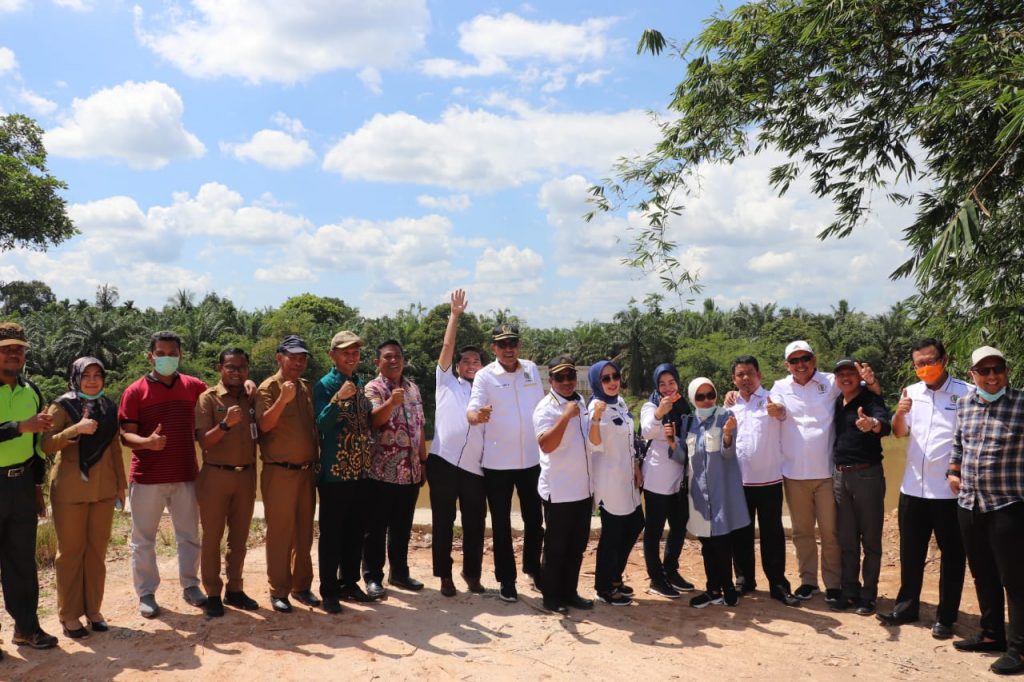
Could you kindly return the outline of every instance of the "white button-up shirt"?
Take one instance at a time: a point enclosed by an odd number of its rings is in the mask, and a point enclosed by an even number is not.
[[[952,450],[953,436],[956,426],[956,403],[973,389],[972,385],[950,376],[941,388],[933,391],[922,381],[906,387],[907,396],[913,400],[911,411],[906,415],[906,422],[910,430],[905,470],[901,488],[902,493],[917,497],[932,499],[954,499],[958,496],[950,489],[945,476]]]
[[[550,453],[539,452],[540,474],[538,484],[538,493],[543,500],[555,503],[572,502],[587,499],[593,492],[593,487],[587,434],[590,426],[590,418],[585,405],[579,400],[580,412],[566,427],[559,445]],[[551,430],[564,412],[567,400],[550,390],[536,406],[533,415],[533,422],[536,433],[541,435]]]
[[[683,483],[685,468],[682,464],[671,459],[668,453],[669,444],[664,434],[664,427],[660,419],[654,416],[658,406],[648,400],[641,406],[641,437],[651,442],[641,467],[643,482],[643,489],[656,494],[671,495],[677,494]]]
[[[615,404],[608,404],[601,418],[600,425],[601,445],[591,444],[594,480],[595,505],[613,515],[624,516],[632,514],[640,503],[640,494],[635,484],[634,467],[633,420],[626,405],[620,397]],[[587,406],[592,421],[597,398]]]
[[[482,475],[481,460],[483,441],[483,429],[481,425],[470,426],[466,414],[473,383],[456,376],[451,365],[447,371],[438,366],[435,370],[436,387],[435,392],[436,405],[434,438],[431,444],[430,451],[455,466],[477,475]]]
[[[475,376],[467,411],[477,411],[485,405],[491,405],[493,410],[489,421],[483,425],[483,450],[481,466],[486,469],[508,470],[529,468],[538,465],[540,453],[533,421],[533,411],[545,394],[538,369],[534,363],[520,359],[515,372],[507,372],[496,360],[478,371]]]
[[[730,408],[737,421],[735,438],[737,458],[745,487],[781,483],[783,474],[783,461],[781,445],[782,422],[767,414],[767,401],[770,393],[761,385],[747,401],[738,393],[735,405]]]
[[[836,399],[840,393],[833,374],[817,371],[803,387],[789,376],[775,382],[771,390],[772,401],[784,403],[786,410],[786,418],[781,424],[781,439],[783,459],[782,476],[796,480],[808,480],[832,478],[832,453],[834,441],[834,431],[833,424]]]

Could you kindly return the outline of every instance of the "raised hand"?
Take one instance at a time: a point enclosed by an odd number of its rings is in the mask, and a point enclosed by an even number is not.
[[[451,315],[459,315],[466,310],[468,303],[465,291],[461,288],[455,290],[451,295]]]
[[[607,407],[607,403],[602,400],[595,400],[594,405],[594,412],[593,419],[599,421],[602,417]]]
[[[405,400],[405,393],[404,389],[400,388],[395,388],[392,392],[390,399],[393,405],[402,405]]]
[[[772,417],[778,419],[784,418],[785,414],[785,408],[782,404],[773,402],[770,395],[767,398],[766,408],[767,414]]]
[[[75,426],[76,433],[80,435],[84,434],[87,435],[95,434],[99,423],[89,417],[87,408],[83,413],[83,417]]]
[[[485,423],[489,422],[493,409],[493,405],[486,405],[481,407],[477,414],[477,417],[480,423]]]
[[[346,400],[352,397],[356,394],[357,390],[355,383],[348,379],[340,388],[337,393],[337,400],[339,401]]]
[[[863,432],[868,432],[873,430],[877,421],[872,417],[865,415],[863,407],[858,407],[858,418],[854,424]]]
[[[855,367],[866,385],[873,385],[875,382],[875,375],[869,363],[861,363],[855,362]]]
[[[580,409],[578,401],[572,400],[567,402],[564,409],[563,414],[569,417],[569,418],[573,418],[579,415]]]
[[[728,437],[730,437],[734,434],[737,427],[737,421],[734,415],[730,415],[726,421],[723,426],[723,434]]]
[[[674,405],[681,397],[680,393],[676,392],[670,395],[662,397],[656,412],[656,416],[660,418],[669,413]]]
[[[670,442],[674,439],[675,435],[675,426],[673,422],[668,422],[663,424],[663,429],[665,436]]]
[[[233,427],[241,421],[242,417],[242,411],[240,407],[236,405],[232,405],[228,409],[224,419],[225,422],[228,427]]]
[[[167,437],[161,433],[162,429],[162,424],[158,424],[157,426],[149,437],[146,449],[154,451],[161,451],[166,447]]]
[[[281,386],[281,390],[280,399],[286,404],[290,403],[295,397],[297,393],[297,387],[295,383],[291,381],[285,381]]]
[[[41,412],[26,420],[19,422],[19,433],[35,433],[47,431],[52,427],[53,421],[52,416],[45,412]]]
[[[906,415],[911,410],[913,401],[907,394],[907,390],[904,388],[897,406],[896,413]]]

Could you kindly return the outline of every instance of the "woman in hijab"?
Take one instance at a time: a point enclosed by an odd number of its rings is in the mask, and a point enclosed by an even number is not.
[[[642,480],[646,517],[643,539],[644,554],[650,584],[649,592],[674,599],[679,598],[681,591],[691,592],[695,587],[679,574],[679,559],[685,539],[688,509],[686,490],[686,450],[679,450],[671,445],[682,431],[682,423],[690,412],[689,404],[679,391],[680,380],[676,368],[667,362],[654,369],[655,390],[641,409],[641,435],[649,444],[642,463]],[[666,522],[670,528],[662,556],[660,545]]]
[[[739,603],[739,595],[732,580],[732,532],[749,525],[750,519],[745,500],[740,469],[736,458],[735,441],[736,420],[730,411],[716,406],[717,392],[711,379],[699,377],[689,383],[688,393],[696,414],[688,420],[686,429],[681,435],[679,445],[686,448],[689,458],[690,504],[688,530],[700,539],[707,582],[707,591],[691,598],[690,605],[696,608],[703,608],[711,604],[725,604],[732,607]]]
[[[58,547],[55,563],[58,598],[58,613],[65,635],[72,638],[86,637],[89,633],[80,620],[83,615],[96,633],[109,630],[100,610],[104,592],[106,548],[110,538],[115,500],[123,505],[127,486],[118,432],[117,407],[104,393],[105,368],[99,359],[84,356],[72,364],[69,380],[70,391],[57,398],[47,411],[53,418],[53,429],[43,437],[43,448],[47,454],[58,453],[51,475],[51,500]]]
[[[599,601],[616,606],[625,606],[631,604],[633,589],[623,583],[623,573],[631,550],[644,526],[644,518],[640,503],[641,471],[635,455],[633,421],[628,408],[620,395],[621,372],[617,364],[610,361],[599,361],[589,368],[588,376],[593,395],[588,408],[592,424],[598,425],[598,442],[593,444],[593,457],[595,481],[595,505],[600,510],[601,534],[597,549],[595,580],[595,589]]]

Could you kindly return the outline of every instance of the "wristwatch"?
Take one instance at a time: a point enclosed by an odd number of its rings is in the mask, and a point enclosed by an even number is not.
[[[221,430],[226,432],[230,431],[231,427],[226,422],[226,420],[221,420],[218,424],[218,426]]]

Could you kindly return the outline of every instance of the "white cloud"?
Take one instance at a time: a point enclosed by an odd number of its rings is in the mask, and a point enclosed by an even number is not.
[[[56,103],[30,90],[22,90],[18,95],[18,99],[26,105],[35,114],[41,116],[46,116],[51,114],[58,108]]]
[[[254,134],[250,140],[241,144],[220,143],[221,150],[239,160],[250,160],[269,168],[280,170],[286,170],[300,166],[315,160],[316,156],[307,141],[298,139],[287,133],[276,130],[263,129]]]
[[[271,121],[281,129],[297,137],[305,135],[307,130],[299,119],[290,117],[282,112],[277,112],[271,117]]]
[[[751,270],[761,273],[768,273],[784,271],[790,268],[796,260],[795,254],[791,252],[779,253],[773,251],[769,251],[758,255],[748,260],[747,265]]]
[[[477,261],[474,276],[476,288],[482,292],[485,300],[501,302],[518,293],[530,293],[537,292],[543,282],[543,257],[535,251],[527,247],[521,249],[510,245],[498,250],[491,247],[486,248]]]
[[[55,155],[76,158],[104,157],[125,163],[135,169],[159,169],[174,159],[196,158],[202,156],[206,149],[196,136],[186,130],[182,120],[184,105],[176,90],[166,84],[154,81],[142,83],[129,81],[123,84],[102,90],[85,99],[75,99],[72,105],[73,115],[61,125],[46,132],[46,148]]]
[[[4,47],[0,47],[0,75],[17,69],[18,63],[14,52],[10,48]],[[1,4],[4,0],[0,0]]]
[[[448,212],[462,212],[468,209],[471,205],[471,201],[468,195],[464,194],[458,194],[445,197],[440,197],[428,195],[420,195],[416,198],[418,204],[427,208],[440,210]]]
[[[608,70],[600,69],[588,72],[577,74],[575,80],[575,85],[577,88],[586,85],[597,85],[611,72]]]
[[[376,95],[382,94],[382,77],[378,69],[371,67],[366,67],[357,74],[358,78],[369,91]]]
[[[143,10],[136,5],[136,33],[140,42],[188,74],[197,77],[238,77],[254,83],[269,81],[291,83],[337,69],[387,68],[401,65],[423,45],[431,21],[425,0],[396,0],[368,3],[363,0],[295,0],[285,3],[268,0],[193,0],[188,11],[172,11],[145,24]]]
[[[27,5],[26,0],[0,0],[0,14],[5,13],[12,13],[18,11]]]
[[[53,0],[55,5],[80,12],[84,12],[91,11],[94,7],[92,0]]]
[[[605,173],[618,157],[646,149],[657,140],[658,130],[645,112],[633,110],[617,113],[555,113],[523,107],[509,115],[455,106],[446,110],[438,122],[430,122],[404,112],[376,115],[355,132],[342,139],[325,155],[323,167],[348,179],[393,182],[408,182],[460,190],[488,191],[536,181],[566,169],[582,169]]]
[[[315,281],[317,278],[309,268],[301,265],[275,265],[275,266],[264,268],[257,268],[253,273],[253,278],[258,281],[273,282],[288,282]]]

